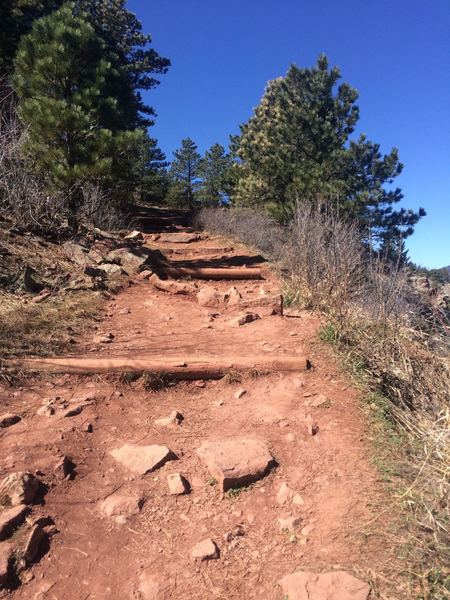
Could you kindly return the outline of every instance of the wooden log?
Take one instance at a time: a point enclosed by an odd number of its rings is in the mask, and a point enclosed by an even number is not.
[[[185,267],[179,267],[171,266],[166,271],[167,275],[176,278],[183,277],[187,277],[195,279],[224,280],[247,280],[264,279],[259,268],[247,268],[243,267],[239,268],[211,268],[207,267],[203,268]]]
[[[181,356],[177,357],[156,358],[152,355],[140,355],[142,356],[104,357],[100,358],[86,357],[44,358],[28,358],[6,361],[2,366],[8,371],[20,371],[43,372],[77,374],[81,375],[99,373],[109,373],[146,372],[164,375],[176,379],[218,379],[230,372],[255,370],[263,372],[292,372],[303,371],[309,368],[309,362],[304,356],[279,357],[261,356],[239,357],[214,356],[186,357]]]

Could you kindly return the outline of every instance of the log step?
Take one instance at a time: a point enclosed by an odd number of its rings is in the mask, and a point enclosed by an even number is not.
[[[166,269],[166,274],[171,277],[177,278],[184,277],[188,277],[194,279],[221,280],[255,280],[264,279],[260,268],[247,268],[243,267],[233,268],[204,268],[174,267],[172,266]]]
[[[8,371],[18,371],[62,373],[83,375],[87,374],[141,372],[146,372],[164,375],[176,379],[218,379],[230,372],[255,370],[263,372],[290,372],[303,371],[309,368],[309,361],[303,356],[279,357],[258,356],[248,357],[205,356],[201,357],[173,357],[157,358],[147,355],[137,356],[109,357],[95,358],[91,357],[41,358],[21,359],[6,361],[2,366]]]

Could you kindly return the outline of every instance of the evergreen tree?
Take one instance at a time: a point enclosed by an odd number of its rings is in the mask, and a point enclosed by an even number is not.
[[[150,47],[151,36],[142,33],[142,25],[135,15],[125,8],[126,0],[75,0],[75,11],[85,16],[105,45],[113,65],[121,73],[121,84],[117,91],[117,99],[123,121],[122,128],[127,129],[152,125],[155,114],[153,108],[144,104],[140,90],[149,90],[157,86],[159,82],[155,75],[166,73],[170,64],[169,60],[160,56],[154,49]]]
[[[13,64],[14,57],[21,38],[25,34],[29,32],[35,20],[51,12],[56,9],[62,4],[64,0],[1,0],[0,5],[0,78],[5,78],[10,74]]]
[[[198,198],[202,204],[207,205],[216,206],[222,202],[229,196],[230,190],[230,172],[232,164],[232,160],[230,156],[226,154],[224,147],[219,144],[215,144],[208,150],[207,150],[199,165],[199,174],[202,180],[198,193]]]
[[[167,201],[171,204],[193,208],[197,195],[197,189],[199,184],[201,157],[193,140],[189,138],[184,138],[182,142],[181,148],[174,152],[174,159],[171,164],[169,172],[171,184],[168,194]]]
[[[141,148],[144,143],[144,131],[120,131],[113,127],[117,101],[113,94],[117,79],[117,73],[108,61],[103,42],[99,39],[91,25],[82,18],[73,14],[73,3],[66,3],[62,8],[35,22],[30,33],[21,39],[15,62],[15,73],[13,82],[19,98],[19,113],[29,132],[25,152],[37,171],[45,175],[52,190],[61,190],[67,196],[72,225],[76,226],[76,213],[82,200],[82,184],[94,179],[107,181],[110,188],[117,177],[117,172],[129,170],[136,147]]]
[[[293,65],[285,76],[269,82],[261,102],[248,122],[241,126],[241,134],[232,139],[232,149],[237,159],[234,169],[237,181],[233,195],[233,202],[248,205],[262,205],[282,220],[288,218],[297,202],[334,199],[342,211],[349,213],[357,218],[366,232],[383,243],[387,240],[410,235],[415,224],[425,213],[421,208],[418,213],[403,209],[395,211],[392,206],[402,199],[401,189],[385,189],[403,169],[396,149],[382,157],[378,146],[362,136],[356,141],[349,139],[358,120],[357,91],[344,82],[336,88],[341,75],[337,67],[329,68],[327,57],[321,56],[313,68],[301,69]]]

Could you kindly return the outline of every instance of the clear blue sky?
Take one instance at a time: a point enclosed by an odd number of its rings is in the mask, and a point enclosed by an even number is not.
[[[404,205],[413,208],[424,207],[428,213],[407,243],[412,260],[430,268],[450,264],[450,0],[230,0],[129,0],[127,7],[138,15],[146,31],[152,35],[154,49],[172,60],[172,66],[159,87],[149,93],[147,99],[156,109],[158,117],[152,132],[169,158],[183,137],[192,137],[202,152],[216,141],[227,145],[229,134],[238,132],[238,125],[247,120],[262,95],[266,81],[285,73],[290,63],[310,67],[322,51],[341,68],[343,79],[358,89],[361,118],[358,130],[364,132],[386,152],[396,145],[405,168],[397,183],[404,191]]]

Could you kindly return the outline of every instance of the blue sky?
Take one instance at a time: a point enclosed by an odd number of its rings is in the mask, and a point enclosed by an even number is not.
[[[393,146],[398,147],[405,169],[397,181],[405,196],[403,205],[414,208],[423,206],[428,213],[407,243],[412,260],[430,268],[450,265],[450,0],[378,0],[374,2],[359,0],[129,0],[127,7],[138,15],[146,31],[152,35],[155,49],[172,60],[172,67],[158,88],[149,93],[147,99],[156,109],[158,117],[152,132],[169,158],[183,137],[193,137],[202,152],[216,141],[227,145],[229,134],[238,132],[239,124],[246,121],[261,98],[266,81],[284,74],[291,63],[310,67],[322,51],[341,68],[343,79],[358,89],[361,118],[358,128],[386,152]]]

